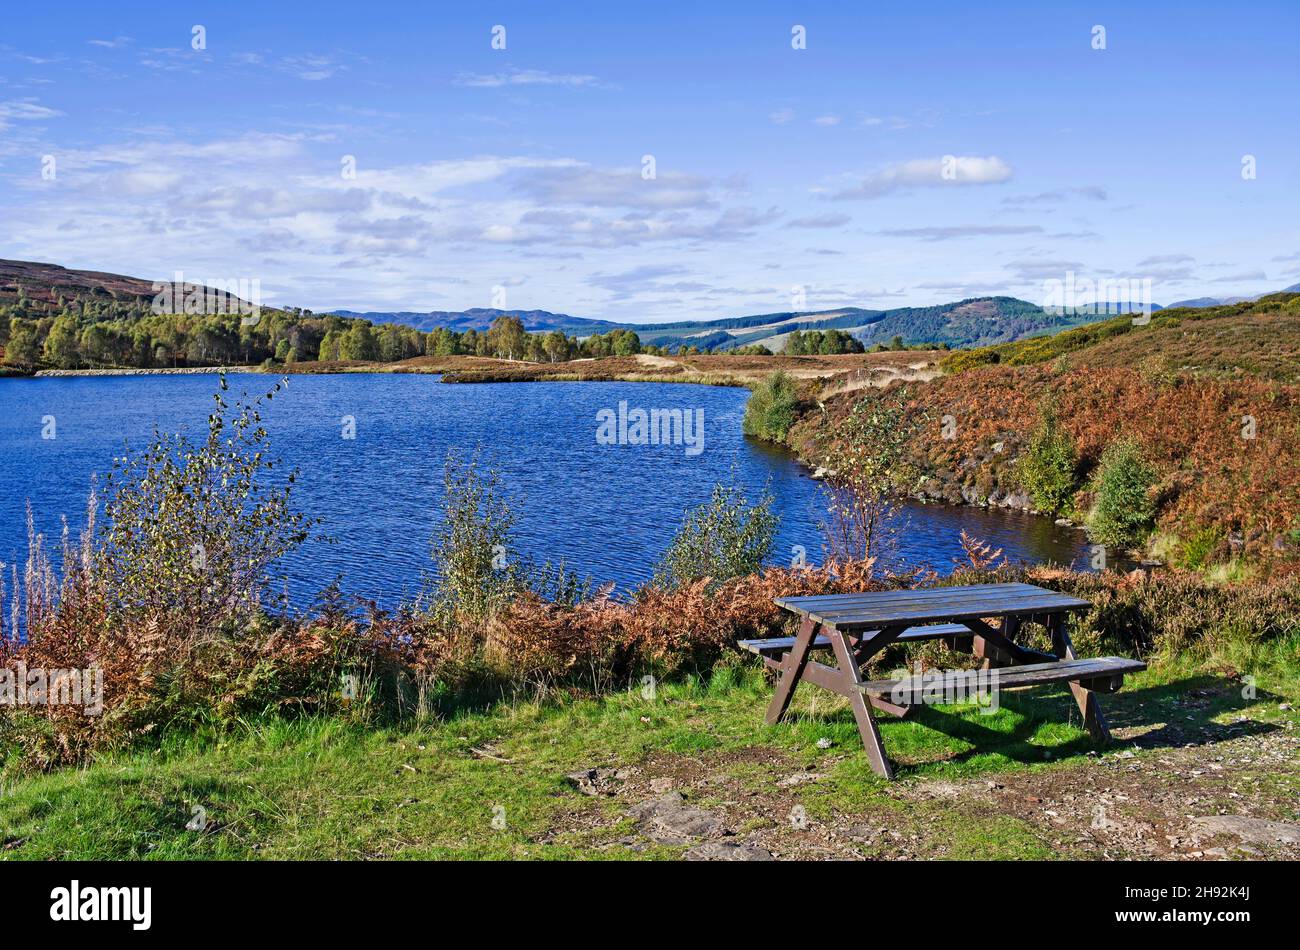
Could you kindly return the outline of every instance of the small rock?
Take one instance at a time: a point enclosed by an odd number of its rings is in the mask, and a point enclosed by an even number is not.
[[[684,796],[679,792],[671,792],[662,797],[644,802],[629,809],[629,815],[634,818],[637,829],[652,840],[668,844],[685,844],[721,830],[722,822],[718,817],[707,811],[686,805]]]
[[[824,737],[817,740],[816,744],[817,748],[825,750],[831,748],[834,742],[829,738]]]
[[[686,851],[683,857],[688,861],[771,861],[775,860],[771,852],[757,845],[746,842],[711,841],[697,845]]]
[[[775,783],[780,787],[789,787],[809,782],[815,782],[823,777],[821,773],[805,772],[797,772]]]
[[[672,790],[675,784],[674,778],[668,777],[661,777],[651,780],[649,785],[651,792],[657,795],[662,795]]]
[[[581,793],[588,796],[607,795],[614,795],[624,778],[622,771],[616,768],[596,767],[567,774],[566,779]]]
[[[1300,825],[1266,820],[1242,815],[1197,816],[1188,824],[1195,840],[1217,834],[1229,834],[1248,844],[1283,844],[1300,845]]]

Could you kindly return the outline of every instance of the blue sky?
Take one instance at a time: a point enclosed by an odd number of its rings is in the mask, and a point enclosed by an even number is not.
[[[1042,302],[1046,280],[1151,279],[1154,301],[1265,292],[1300,281],[1299,3],[1086,3],[920,3],[393,4],[379,0],[303,6],[246,3],[22,4],[9,7],[0,45],[0,255],[157,279],[260,279],[265,302],[323,309],[459,309],[497,304],[610,319],[655,321],[801,309],[924,305],[997,292]],[[793,27],[805,27],[806,49],[792,48]],[[203,26],[206,49],[193,49],[194,26]],[[492,48],[496,25],[505,27],[505,49]],[[1095,26],[1105,27],[1105,49],[1093,49]],[[1255,178],[1242,178],[1244,157],[1253,155]]]

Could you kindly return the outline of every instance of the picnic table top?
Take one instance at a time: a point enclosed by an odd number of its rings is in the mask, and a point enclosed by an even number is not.
[[[797,596],[777,598],[775,602],[783,608],[806,616],[817,622],[845,631],[872,629],[899,623],[916,624],[1000,616],[1035,614],[1087,609],[1093,605],[1087,601],[1034,585],[1019,583],[998,583],[935,588],[868,592],[856,594]]]

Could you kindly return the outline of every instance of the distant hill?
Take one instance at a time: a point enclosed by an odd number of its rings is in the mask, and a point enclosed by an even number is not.
[[[906,344],[930,343],[947,345],[952,348],[989,345],[1052,332],[1095,320],[1096,315],[1081,313],[1055,313],[1020,299],[1009,297],[983,297],[923,308],[902,308],[886,311],[878,320],[856,334],[865,344],[884,343],[899,335]]]
[[[0,304],[10,303],[18,298],[20,289],[28,299],[56,302],[60,292],[66,297],[82,294],[118,300],[130,300],[136,298],[152,298],[155,294],[151,281],[96,271],[73,270],[49,263],[0,260]]]
[[[490,308],[473,308],[465,311],[391,312],[358,312],[346,310],[332,310],[327,312],[340,316],[367,319],[374,323],[399,323],[428,332],[436,327],[445,327],[461,332],[471,329],[481,332],[486,331],[497,317],[507,315],[518,317],[529,332],[543,332],[558,329],[570,335],[588,335],[623,328],[624,324],[540,310],[519,311]]]
[[[830,329],[851,330],[880,319],[884,312],[857,308],[841,308],[827,311],[793,311],[723,318],[709,321],[688,321],[659,324],[630,324],[644,343],[670,347],[687,344],[702,348],[729,349],[756,343],[771,346],[771,342],[795,330],[825,330]]]
[[[1118,316],[1054,334],[950,353],[942,359],[941,366],[950,375],[993,365],[1026,366],[1059,360],[1070,368],[1142,369],[1149,374],[1236,378],[1247,376],[1291,384],[1300,383],[1300,292],[1283,291],[1236,303],[1202,308],[1166,308],[1145,324],[1136,324],[1129,316]]]
[[[945,344],[953,348],[988,345],[1054,332],[1111,315],[1082,312],[1061,314],[1050,312],[1029,302],[1009,297],[969,298],[932,307],[877,310],[850,307],[819,311],[791,311],[730,317],[713,320],[621,324],[541,311],[508,311],[521,318],[530,332],[560,329],[569,334],[583,335],[621,328],[634,329],[643,344],[675,349],[688,344],[703,350],[724,351],[758,343],[777,352],[790,332],[837,329],[850,333],[869,346],[901,337],[905,344]],[[503,310],[480,309],[460,312],[406,313],[361,313],[339,310],[334,312],[341,316],[360,317],[377,322],[399,322],[425,329],[440,325],[462,330],[472,327],[483,331]]]
[[[1202,297],[1178,301],[1169,305],[1171,307],[1181,307],[1198,308],[1224,306],[1244,302],[1257,300],[1269,294],[1258,294],[1250,296]],[[1300,283],[1296,283],[1277,292],[1288,293],[1300,292]]]
[[[79,299],[91,303],[145,306],[152,303],[157,295],[154,285],[155,281],[103,272],[71,269],[50,263],[0,260],[0,306],[13,304],[22,296],[31,301],[56,305],[60,299]],[[209,288],[205,285],[186,280],[182,276],[177,295],[178,303],[187,294],[199,289],[226,292],[226,288]],[[169,283],[176,278],[174,274],[159,277],[156,282]]]
[[[757,343],[779,352],[790,332],[835,329],[850,333],[866,345],[889,344],[896,336],[909,345],[945,345],[953,349],[995,346],[1106,321],[1116,312],[1053,311],[1010,296],[972,298],[928,307],[910,307],[882,310],[851,307],[814,311],[789,311],[653,324],[616,322],[542,310],[509,310],[478,307],[462,311],[395,311],[389,312],[325,311],[350,319],[363,319],[375,324],[398,324],[426,332],[440,325],[459,332],[487,330],[498,317],[507,314],[518,317],[530,333],[559,330],[572,337],[585,337],[618,329],[633,329],[644,344],[675,350],[689,344],[702,350],[725,351]],[[0,260],[0,307],[22,298],[57,306],[59,299],[80,299],[92,312],[107,307],[142,315],[154,295],[153,281],[103,272],[68,269],[55,264]],[[1218,298],[1204,297],[1177,303],[1181,307],[1223,307]],[[1300,290],[1298,283],[1286,292]]]

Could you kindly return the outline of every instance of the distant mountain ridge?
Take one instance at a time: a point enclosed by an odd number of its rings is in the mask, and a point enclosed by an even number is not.
[[[791,332],[838,330],[850,333],[869,346],[899,338],[906,344],[933,344],[954,347],[989,345],[1075,326],[1104,316],[1084,313],[1057,314],[1013,297],[982,297],[922,308],[910,307],[881,310],[848,307],[817,311],[790,311],[702,320],[649,324],[602,321],[546,311],[511,311],[483,308],[465,311],[383,312],[330,311],[340,316],[364,318],[376,322],[400,322],[426,330],[441,325],[460,331],[468,329],[484,330],[501,314],[517,315],[531,333],[558,329],[570,335],[584,335],[631,328],[644,344],[673,349],[688,345],[704,350],[728,350],[757,343],[778,352]]]
[[[350,318],[361,318],[376,323],[401,323],[427,332],[437,327],[445,327],[461,332],[471,329],[481,332],[486,331],[497,317],[507,315],[519,318],[528,332],[542,332],[559,329],[570,335],[586,335],[624,328],[625,324],[541,310],[513,310],[490,308],[472,308],[464,311],[427,311],[361,312],[339,309],[322,312]]]
[[[790,332],[840,330],[855,336],[866,345],[889,344],[896,336],[906,344],[945,345],[953,349],[993,345],[1043,335],[1100,320],[1115,314],[1083,310],[1056,312],[1012,296],[974,297],[929,307],[904,307],[885,310],[848,307],[815,311],[789,311],[653,324],[615,322],[543,310],[509,310],[493,308],[473,308],[462,311],[378,311],[327,310],[320,313],[404,325],[426,332],[440,326],[462,332],[471,329],[485,332],[500,315],[517,316],[529,332],[563,331],[566,335],[583,337],[619,329],[635,330],[643,344],[675,349],[689,344],[703,350],[729,350],[757,343],[779,352]],[[20,295],[55,302],[61,297],[87,296],[107,300],[149,300],[155,295],[154,281],[97,271],[69,269],[50,263],[0,260],[0,306],[17,300]],[[1221,299],[1208,297],[1178,302],[1172,306],[1194,307],[1222,305]],[[1285,289],[1300,292],[1300,283]],[[1259,299],[1252,298],[1227,298],[1233,301]]]
[[[1300,292],[1300,281],[1279,291],[1270,291],[1265,293],[1246,296],[1208,297],[1193,298],[1172,303],[1168,307],[1182,307],[1199,308],[1221,306],[1250,301],[1254,301],[1271,294],[1280,292],[1287,293]]]

